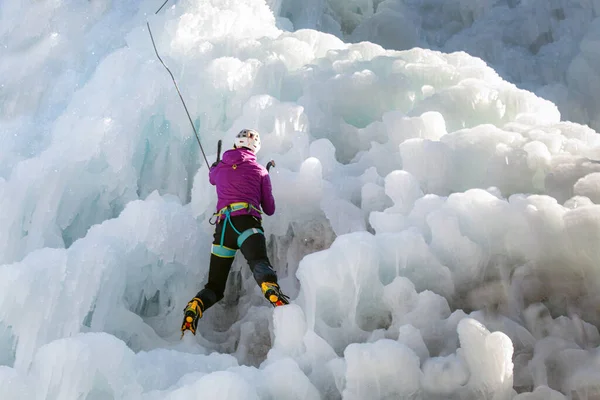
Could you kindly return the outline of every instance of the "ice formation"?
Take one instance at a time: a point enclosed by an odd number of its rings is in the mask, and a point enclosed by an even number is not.
[[[558,20],[587,21],[570,34],[562,22],[548,27],[562,34],[554,43],[561,67],[537,70],[547,60],[549,47],[527,56],[489,48],[494,57],[507,57],[500,75],[483,61],[464,52],[445,52],[419,47],[419,28],[390,29],[389,24],[420,10],[420,24],[442,49],[470,45],[505,22],[524,25],[514,14],[541,2],[453,2],[427,1],[342,1],[185,0],[169,2],[157,15],[151,2],[29,2],[14,0],[0,7],[0,320],[0,398],[5,399],[186,399],[198,395],[228,399],[540,399],[592,398],[599,393],[600,216],[600,138],[592,128],[562,118],[557,105],[502,78],[512,73],[560,94],[576,88],[587,112],[597,105],[596,37],[598,1],[579,2]],[[277,160],[271,174],[278,211],[264,220],[270,257],[293,304],[273,310],[263,298],[241,257],[235,262],[224,300],[205,313],[197,336],[178,339],[182,308],[206,279],[216,197],[194,134],[171,80],[154,53],[146,22],[151,26],[159,53],[174,73],[210,162],[221,138],[227,147],[241,127],[253,127],[263,135],[259,161]],[[551,86],[551,73],[564,70],[569,57],[565,86]],[[530,40],[541,27],[532,23],[518,39]],[[556,0],[541,10],[540,19],[562,7]],[[401,34],[404,42],[371,43],[383,34],[388,39]],[[468,30],[454,19],[470,20]],[[593,10],[585,18],[578,10]]]

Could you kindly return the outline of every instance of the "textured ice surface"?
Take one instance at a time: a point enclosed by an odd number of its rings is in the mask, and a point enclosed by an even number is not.
[[[600,2],[596,0],[416,0],[328,0],[308,1],[280,0],[281,6],[272,9],[288,19],[293,28],[312,28],[331,33],[352,42],[370,41],[389,49],[406,50],[415,47],[430,48],[447,52],[464,51],[483,60],[500,73],[504,78],[555,102],[566,119],[590,125],[597,130],[600,126],[599,100],[600,78],[598,71],[600,48]]]
[[[200,393],[226,399],[385,399],[531,399],[591,398],[598,393],[600,214],[599,206],[600,140],[594,129],[562,119],[556,105],[508,82],[484,62],[465,53],[444,53],[416,47],[412,27],[387,28],[391,15],[418,24],[440,44],[471,43],[487,25],[529,41],[561,2],[542,7],[540,2],[398,1],[177,1],[153,15],[158,5],[135,1],[122,5],[106,0],[82,4],[14,1],[2,5],[0,16],[0,191],[0,397],[8,399],[118,398],[127,399],[188,399]],[[210,163],[214,159],[219,138],[227,149],[241,127],[260,130],[263,146],[258,158],[263,165],[273,158],[278,165],[270,171],[278,213],[264,219],[269,255],[293,304],[273,310],[266,302],[242,259],[235,261],[223,301],[204,313],[197,336],[178,339],[183,307],[206,280],[216,195],[207,178],[207,168],[171,79],[154,54],[145,22],[149,20],[160,53],[175,75]],[[570,40],[563,22],[551,26],[569,44],[584,38],[566,77],[593,104],[596,27],[574,7],[562,15],[574,30]],[[349,44],[338,38],[348,35],[403,35],[402,52],[368,42]],[[518,12],[541,6],[536,23],[513,32],[502,24]],[[549,83],[552,78],[531,76],[530,58],[489,46],[493,55],[525,63],[514,73]],[[579,2],[579,9],[598,11],[598,2]],[[424,12],[421,20],[406,19],[416,8]],[[321,29],[286,30],[292,23]]]

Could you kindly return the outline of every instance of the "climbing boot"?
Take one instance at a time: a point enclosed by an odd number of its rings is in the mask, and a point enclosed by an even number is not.
[[[197,327],[198,321],[202,316],[203,307],[203,303],[199,298],[195,297],[189,302],[184,310],[184,315],[183,322],[181,328],[181,337],[183,337],[184,333],[189,330],[195,336]]]
[[[261,285],[262,292],[267,300],[275,307],[284,305],[289,304],[289,297],[283,294],[278,284],[270,282],[263,282]]]

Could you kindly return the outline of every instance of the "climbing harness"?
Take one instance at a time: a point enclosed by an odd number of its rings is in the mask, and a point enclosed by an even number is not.
[[[245,209],[249,210],[253,210],[262,215],[262,211],[258,208],[246,202],[236,202],[229,205],[214,213],[209,222],[211,225],[215,225],[220,222],[221,218],[228,215],[229,213]],[[216,221],[211,220],[216,217]]]
[[[241,232],[236,228],[231,220],[231,213],[237,211],[245,209],[248,210],[254,210],[261,213],[260,209],[248,203],[243,202],[233,203],[225,207],[212,215],[217,218],[215,221],[209,220],[210,225],[215,225],[220,222],[224,215],[224,218],[220,241],[220,245],[212,244],[212,254],[224,258],[231,258],[235,256],[236,250],[224,246],[225,233],[228,223],[234,231],[238,234],[237,244],[239,249],[247,238],[254,234],[264,234],[263,230],[256,228],[250,228]]]

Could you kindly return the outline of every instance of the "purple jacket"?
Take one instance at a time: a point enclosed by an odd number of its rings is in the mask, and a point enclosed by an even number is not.
[[[227,150],[223,155],[220,163],[210,169],[209,180],[212,185],[216,185],[218,199],[217,206],[217,211],[232,203],[241,202],[249,203],[258,209],[262,208],[265,214],[272,215],[275,211],[275,205],[270,178],[266,168],[256,162],[256,156],[251,150],[244,148]],[[245,209],[230,213],[232,216],[248,213]],[[261,214],[254,210],[250,210],[250,214],[261,219]]]

